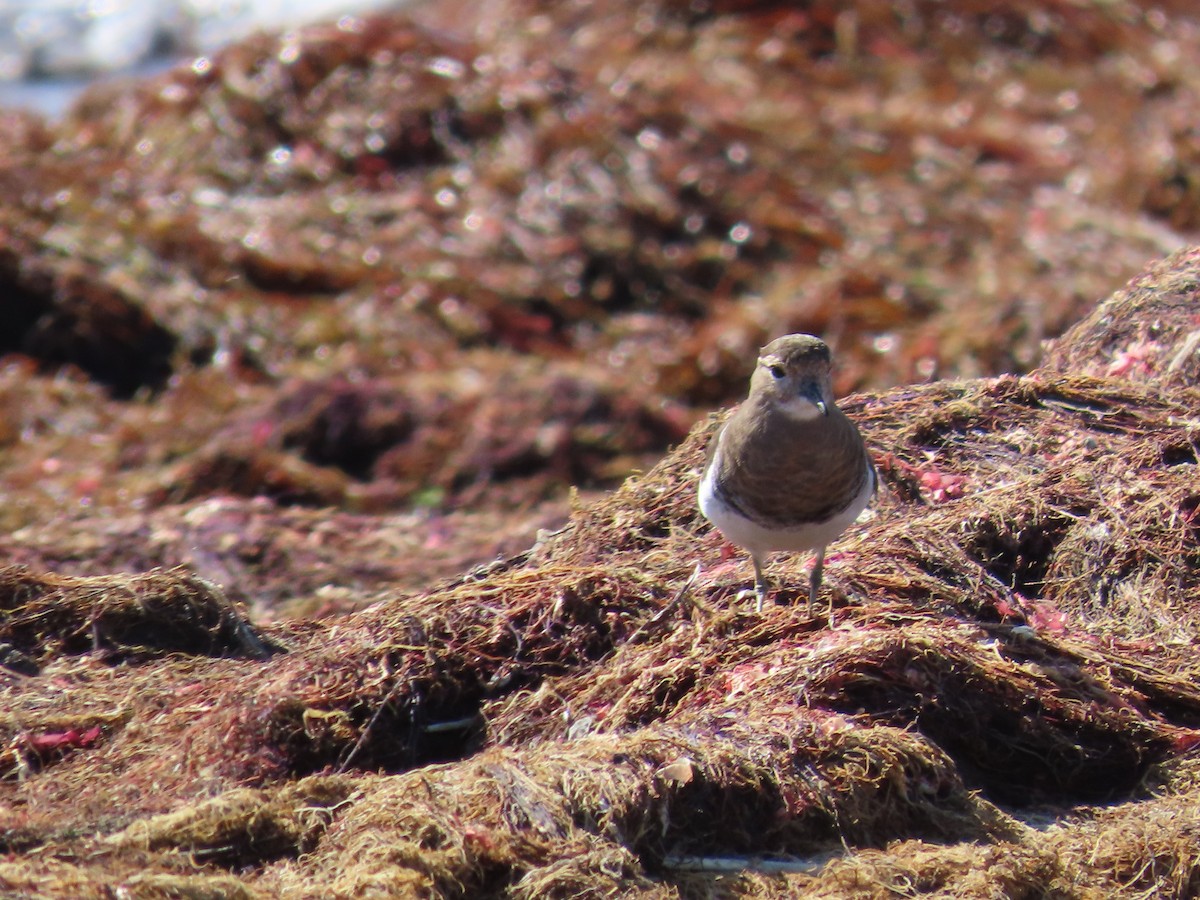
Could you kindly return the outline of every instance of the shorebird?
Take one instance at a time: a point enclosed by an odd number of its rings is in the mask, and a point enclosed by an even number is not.
[[[877,475],[857,426],[837,408],[832,393],[830,349],[821,339],[806,333],[781,336],[761,349],[748,396],[709,443],[706,465],[698,490],[699,509],[729,542],[748,551],[754,566],[756,609],[761,612],[768,588],[762,570],[764,555],[774,551],[816,551],[809,582],[808,611],[809,615],[822,581],[826,545],[838,537],[866,508],[876,489]]]

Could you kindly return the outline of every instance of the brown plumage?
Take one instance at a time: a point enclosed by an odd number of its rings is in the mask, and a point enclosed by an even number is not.
[[[837,408],[832,397],[831,359],[828,347],[816,337],[796,334],[778,338],[762,349],[751,383],[749,395],[711,442],[698,500],[702,511],[731,542],[750,551],[755,570],[757,603],[760,610],[767,590],[761,568],[763,555],[776,550],[817,550],[808,594],[810,608],[821,583],[825,545],[839,535],[867,505],[875,489],[875,471],[856,425]]]

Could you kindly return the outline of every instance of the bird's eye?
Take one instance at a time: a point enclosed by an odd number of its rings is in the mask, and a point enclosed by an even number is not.
[[[773,364],[768,367],[771,374],[776,380],[781,379],[786,375],[784,367],[778,364]]]

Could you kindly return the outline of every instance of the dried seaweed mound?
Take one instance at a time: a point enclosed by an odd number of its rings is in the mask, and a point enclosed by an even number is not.
[[[148,660],[125,672],[102,654],[54,657],[55,690],[42,675],[15,676],[8,689],[23,750],[7,757],[12,796],[29,800],[2,825],[8,846],[41,851],[0,867],[0,883],[47,891],[99,869],[99,881],[156,890],[243,891],[245,896],[794,896],[881,896],[915,883],[956,896],[1094,896],[1130,890],[1187,897],[1200,870],[1195,796],[1200,723],[1196,454],[1198,389],[1165,370],[1161,380],[1066,374],[1051,365],[1028,376],[939,383],[846,400],[874,452],[884,484],[873,514],[836,544],[827,567],[835,621],[806,614],[804,559],[774,560],[775,602],[760,615],[736,599],[750,572],[697,514],[693,494],[706,443],[721,417],[702,423],[672,454],[521,554],[424,592],[384,594],[374,606],[338,620],[273,627],[265,636],[289,652],[256,660]],[[18,638],[37,622],[51,638],[74,631],[27,601]],[[1190,339],[1185,330],[1164,331],[1164,358],[1176,358]],[[1175,257],[1171,283],[1186,282],[1199,255]],[[1081,349],[1103,345],[1081,328]]]
[[[1042,367],[1046,370],[1115,377],[1164,386],[1195,386],[1200,383],[1200,319],[1197,315],[1197,298],[1200,287],[1196,279],[1196,248],[1189,248],[1155,263],[1110,298],[1098,304],[1092,312],[1052,346]]]
[[[186,571],[152,572],[138,575],[83,578],[34,573],[22,567],[0,568],[0,646],[33,661],[88,651],[111,651],[126,656],[173,652],[209,655],[241,655],[262,658],[269,654],[265,645],[241,613],[216,586]]]

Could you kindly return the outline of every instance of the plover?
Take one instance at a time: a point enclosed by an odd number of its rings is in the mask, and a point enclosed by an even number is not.
[[[707,461],[698,492],[699,509],[731,543],[750,552],[755,574],[756,610],[762,609],[767,589],[762,569],[764,555],[774,551],[816,551],[809,582],[808,613],[821,586],[826,545],[839,536],[869,504],[876,487],[876,473],[857,426],[836,407],[832,394],[830,349],[821,339],[807,334],[788,334],[771,342],[761,349],[748,396],[709,443]]]

